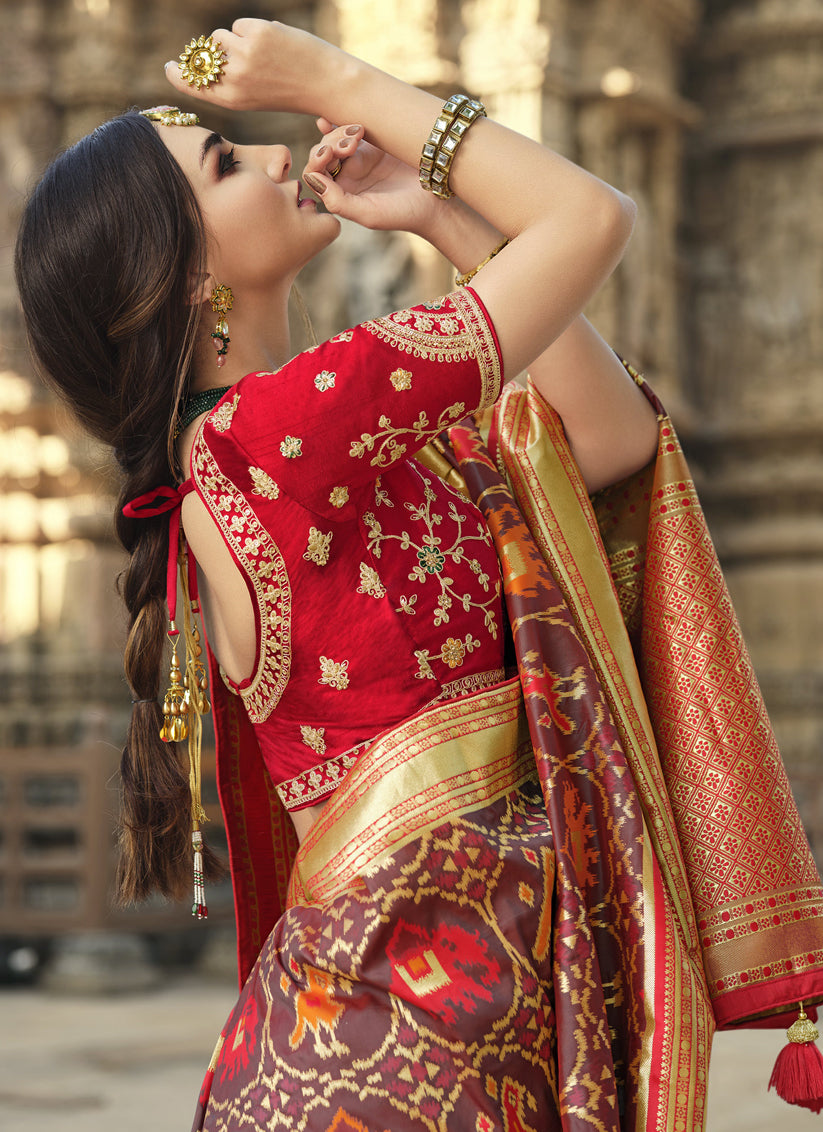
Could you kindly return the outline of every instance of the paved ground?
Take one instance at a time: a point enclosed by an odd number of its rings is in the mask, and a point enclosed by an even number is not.
[[[41,989],[7,989],[0,991],[0,1128],[5,1132],[179,1132],[188,1132],[200,1083],[218,1032],[235,999],[232,984],[194,975],[172,979],[159,989],[135,995],[73,998],[53,995]],[[718,1036],[710,1079],[709,1132],[823,1132],[823,1117],[787,1106],[765,1090],[774,1059],[782,1044],[783,1033],[752,1032]]]

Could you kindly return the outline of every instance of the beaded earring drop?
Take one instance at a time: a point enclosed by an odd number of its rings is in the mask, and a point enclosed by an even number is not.
[[[228,330],[228,325],[225,315],[233,308],[233,294],[231,288],[224,284],[219,284],[213,290],[210,297],[212,310],[219,315],[215,328],[211,334],[217,353],[217,366],[222,367],[225,363],[225,359],[230,341]]]

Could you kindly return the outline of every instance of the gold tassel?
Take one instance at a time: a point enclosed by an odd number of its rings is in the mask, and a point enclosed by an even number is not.
[[[204,884],[203,839],[199,824],[207,820],[201,797],[202,783],[201,759],[202,743],[202,716],[210,712],[207,675],[202,659],[203,652],[195,616],[200,608],[190,597],[186,553],[182,549],[179,561],[184,614],[183,626],[186,652],[186,670],[183,678],[188,714],[189,782],[190,786],[194,885],[192,915],[201,920],[208,916]]]
[[[179,742],[188,738],[194,890],[192,915],[201,920],[208,917],[204,885],[203,839],[200,826],[207,818],[202,802],[202,779],[201,762],[202,740],[202,716],[209,713],[208,680],[202,657],[201,637],[194,615],[200,612],[198,604],[191,600],[188,581],[188,566],[185,546],[181,538],[178,548],[178,570],[183,599],[183,636],[185,651],[185,668],[182,679],[177,655],[177,642],[180,634],[174,621],[170,622],[168,634],[171,645],[170,684],[164,699],[163,712],[164,719],[160,734],[163,742]]]
[[[170,685],[165,694],[163,706],[163,723],[159,737],[165,742],[176,742],[184,740],[188,733],[186,695],[181,679],[181,675],[176,651],[178,631],[174,621],[171,621],[168,635],[171,645]]]

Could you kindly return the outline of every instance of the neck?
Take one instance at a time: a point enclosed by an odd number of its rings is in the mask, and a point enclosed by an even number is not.
[[[216,365],[216,352],[211,334],[218,319],[207,301],[204,305],[192,369],[191,388],[193,392],[217,387],[233,385],[249,372],[276,370],[291,358],[288,310],[289,287],[273,300],[270,293],[263,298],[258,298],[248,293],[235,296],[234,307],[226,316],[230,340],[223,366]]]

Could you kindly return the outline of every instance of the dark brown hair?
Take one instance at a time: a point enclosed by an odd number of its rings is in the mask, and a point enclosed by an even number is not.
[[[17,239],[15,270],[30,347],[41,374],[69,404],[83,425],[95,436],[112,447],[124,477],[115,515],[116,534],[131,557],[119,583],[130,619],[124,669],[135,701],[133,711],[121,764],[122,788],[121,853],[117,891],[123,902],[143,899],[154,889],[178,897],[191,882],[190,809],[187,778],[175,745],[160,741],[161,710],[157,702],[166,633],[165,578],[168,549],[168,516],[136,520],[122,516],[123,503],[159,485],[176,482],[171,431],[187,381],[198,323],[198,310],[189,300],[192,275],[203,270],[205,238],[202,216],[189,182],[149,121],[133,110],[106,123],[60,155],[46,171],[27,204]],[[207,859],[207,871],[214,872],[214,859]]]

